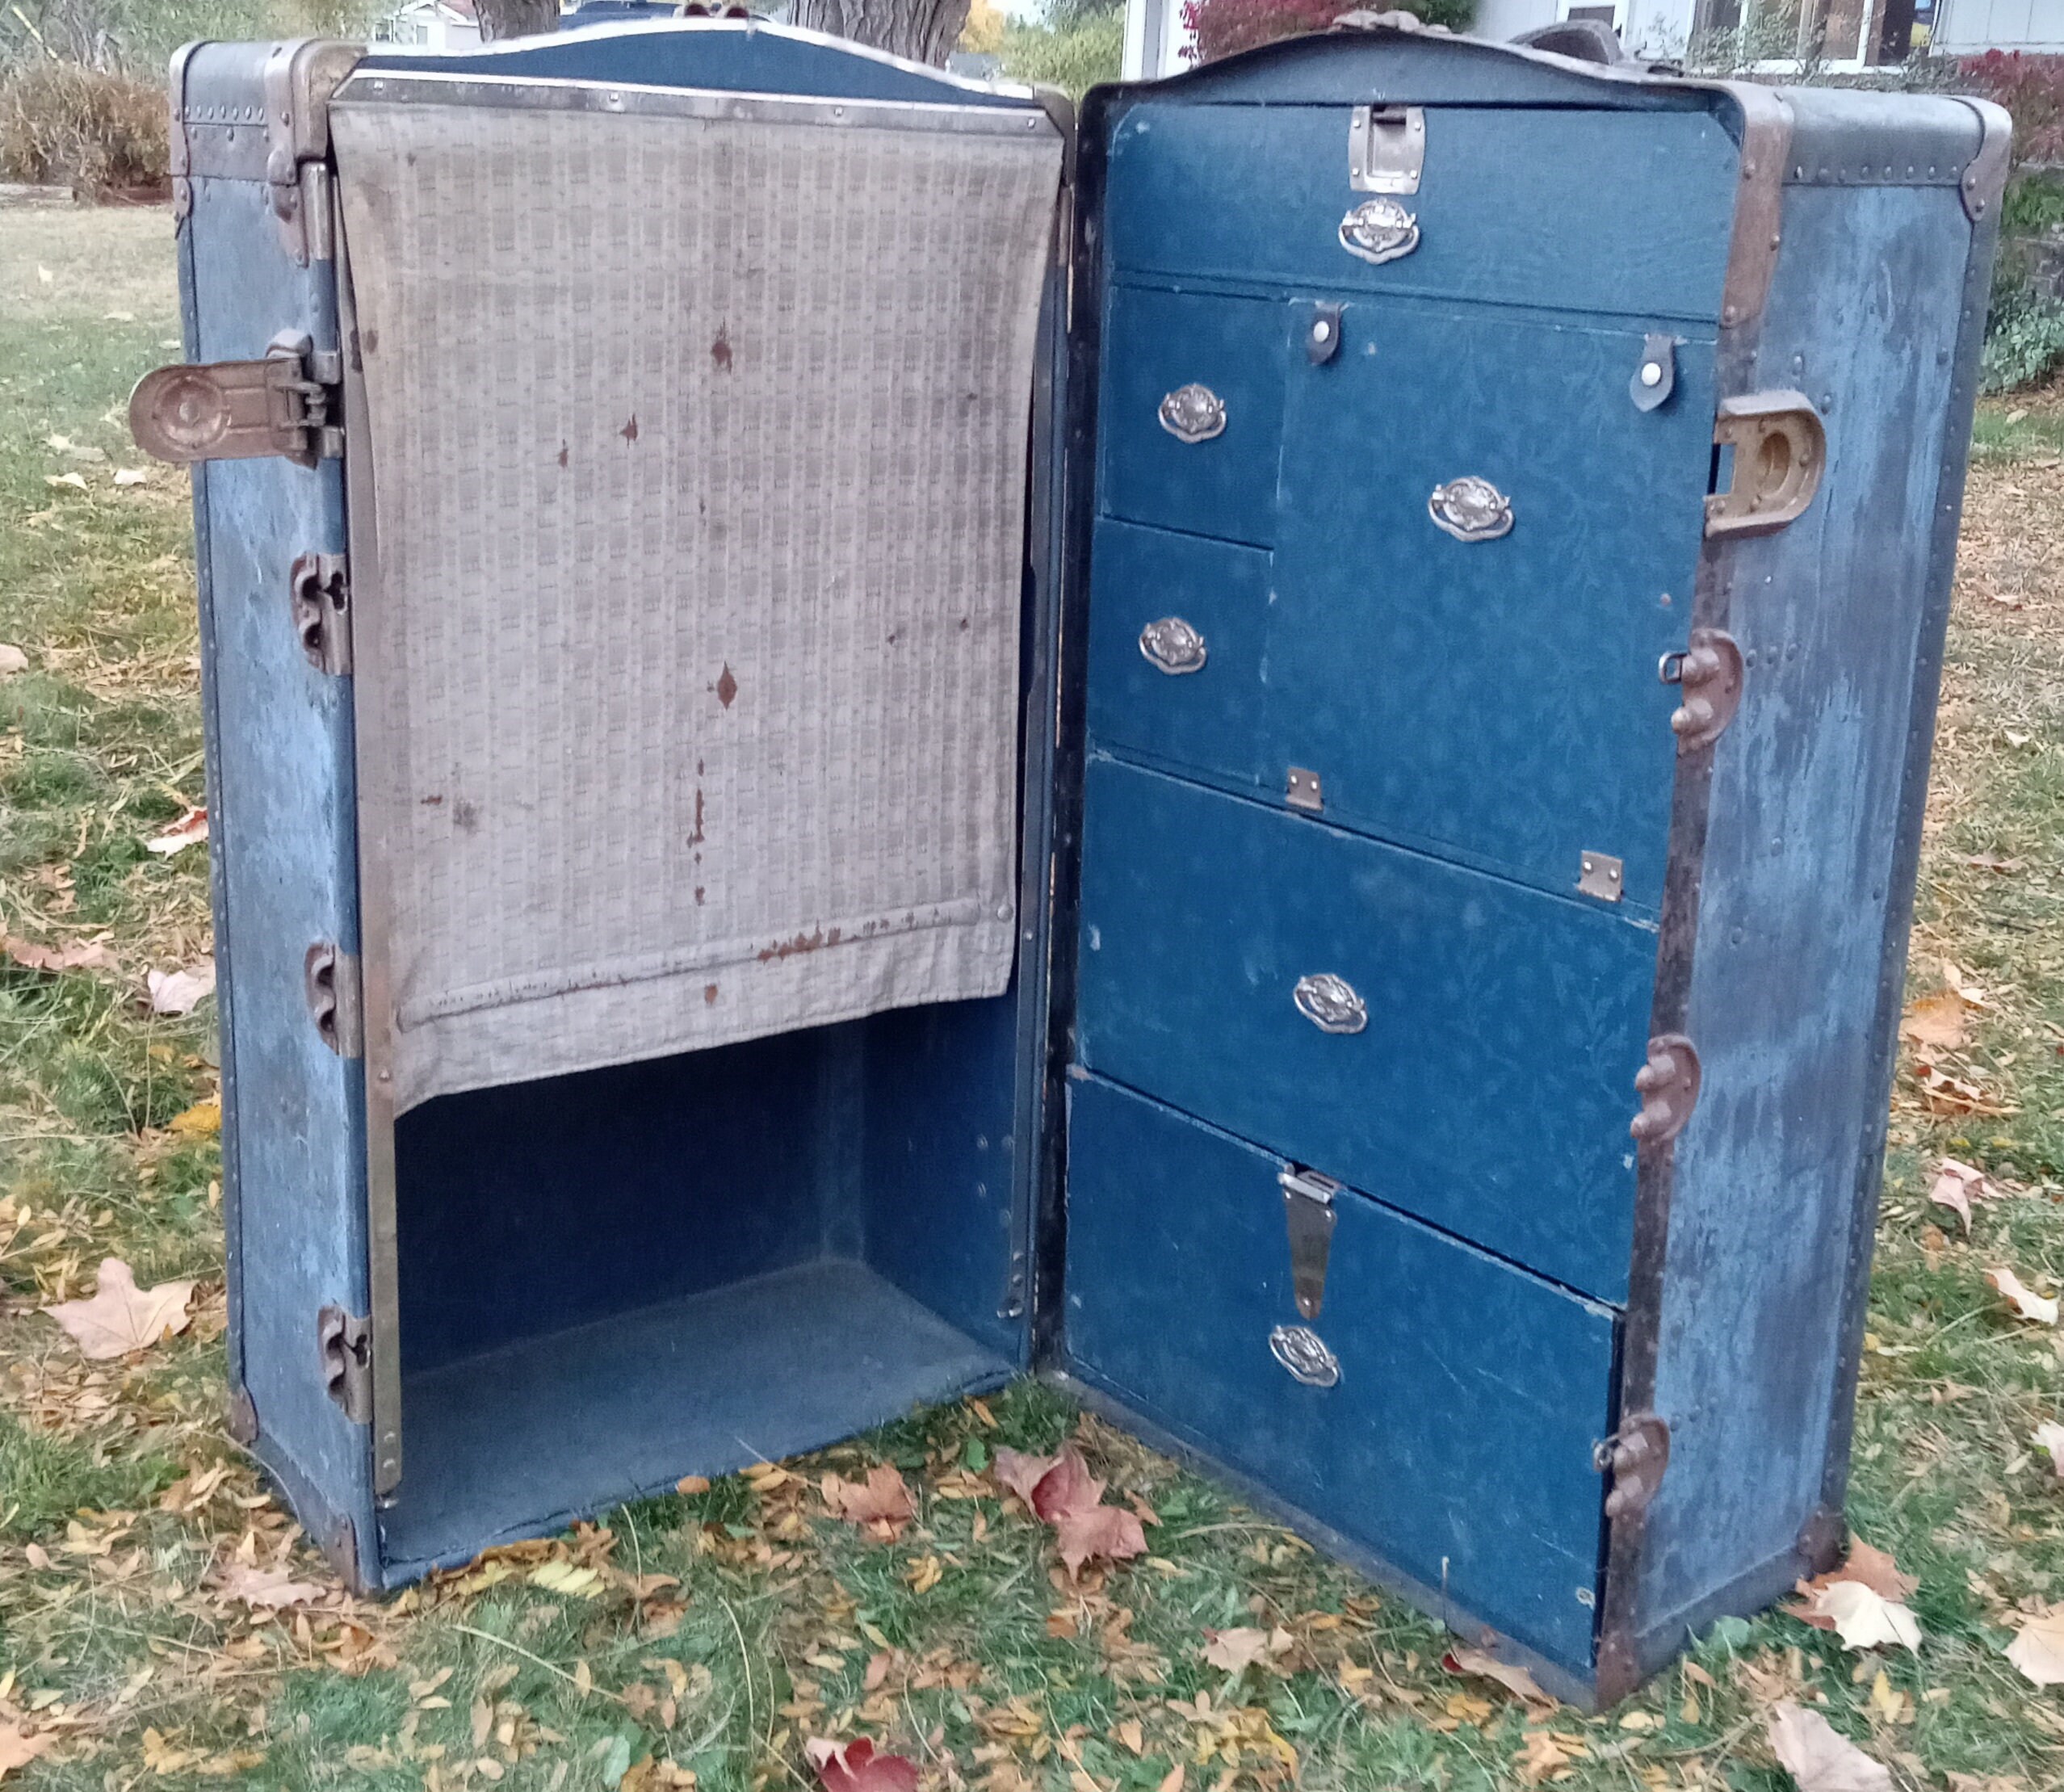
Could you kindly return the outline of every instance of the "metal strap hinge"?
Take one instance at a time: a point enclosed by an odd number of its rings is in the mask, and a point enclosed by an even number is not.
[[[294,625],[306,657],[319,671],[334,676],[350,676],[353,669],[348,564],[345,556],[334,554],[304,554],[295,560],[290,572],[290,593]]]
[[[306,468],[343,454],[341,413],[342,356],[338,350],[317,350],[307,334],[285,330],[273,338],[262,359],[167,366],[145,375],[131,396],[128,421],[138,447],[157,459],[176,464],[280,455]]]
[[[369,1424],[372,1412],[372,1322],[369,1317],[350,1315],[341,1306],[332,1303],[321,1308],[317,1316],[317,1349],[326,1392],[353,1424]]]
[[[363,1055],[359,965],[357,955],[342,952],[331,942],[320,942],[308,947],[304,960],[304,992],[310,1014],[320,1038],[342,1058],[355,1059]]]
[[[1612,1484],[1605,1500],[1605,1516],[1612,1519],[1637,1517],[1644,1513],[1658,1490],[1668,1464],[1671,1440],[1668,1423],[1655,1413],[1638,1413],[1625,1418],[1617,1431],[1594,1446],[1593,1466],[1597,1471],[1611,1475]]]
[[[1278,1181],[1283,1192],[1295,1305],[1307,1320],[1317,1318],[1323,1307],[1331,1240],[1337,1219],[1333,1202],[1342,1185],[1315,1172],[1290,1166],[1280,1172]]]

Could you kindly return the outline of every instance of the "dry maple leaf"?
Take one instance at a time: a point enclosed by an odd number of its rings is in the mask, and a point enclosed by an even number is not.
[[[1917,1652],[1923,1637],[1916,1618],[1905,1604],[1888,1599],[1873,1587],[1856,1580],[1836,1580],[1821,1588],[1812,1602],[1812,1615],[1826,1619],[1848,1649],[1859,1650],[1890,1645],[1902,1646]]]
[[[841,1745],[826,1739],[812,1738],[806,1742],[805,1751],[825,1792],[915,1792],[919,1774],[914,1761],[895,1754],[876,1754],[872,1740],[860,1736]]]
[[[1059,1464],[1059,1456],[1035,1456],[1002,1446],[995,1451],[992,1469],[997,1483],[1017,1495],[1029,1509],[1035,1510],[1034,1495],[1039,1483]]]
[[[146,841],[146,850],[153,854],[169,857],[195,843],[207,841],[209,837],[208,816],[206,808],[191,808],[162,834]]]
[[[1920,999],[1907,1009],[1898,1030],[1902,1037],[1914,1043],[1953,1051],[1964,1043],[1964,998],[1957,989],[1949,988]]]
[[[2039,1296],[2024,1286],[2011,1270],[2001,1269],[1985,1271],[1985,1280],[2014,1308],[2018,1316],[2045,1325],[2056,1326],[2060,1314],[2058,1300]]]
[[[215,991],[216,972],[212,958],[169,974],[154,970],[147,971],[145,979],[149,1007],[153,1014],[178,1017],[191,1012]]]
[[[1890,1772],[1837,1732],[1823,1716],[1788,1700],[1776,1704],[1768,1720],[1767,1739],[1773,1752],[1802,1792],[1894,1792]]]
[[[1055,1522],[1058,1551],[1072,1578],[1078,1575],[1083,1565],[1091,1559],[1126,1560],[1145,1554],[1147,1546],[1141,1521],[1136,1513],[1126,1509],[1100,1505],[1084,1510],[1068,1512]]]
[[[1479,1650],[1462,1648],[1450,1651],[1441,1657],[1441,1665],[1449,1673],[1487,1678],[1505,1687],[1529,1706],[1542,1710],[1553,1710],[1557,1702],[1540,1687],[1525,1668],[1500,1660],[1497,1657]]]
[[[1819,1629],[1833,1630],[1835,1621],[1816,1610],[1819,1595],[1827,1588],[1840,1581],[1855,1581],[1869,1588],[1888,1601],[1902,1602],[1918,1588],[1918,1578],[1900,1572],[1893,1557],[1859,1538],[1851,1536],[1844,1560],[1839,1567],[1811,1580],[1798,1582],[1795,1590],[1807,1601],[1805,1607],[1787,1607],[1788,1612]]]
[[[295,1580],[285,1567],[262,1568],[241,1563],[233,1563],[223,1571],[217,1585],[223,1596],[257,1608],[276,1609],[309,1604],[322,1597],[325,1589],[317,1584]]]
[[[31,1735],[24,1734],[15,1724],[0,1722],[0,1777],[4,1777],[14,1769],[25,1765],[43,1753],[56,1739],[48,1735]]]
[[[1574,1749],[1554,1732],[1536,1730],[1525,1732],[1520,1752],[1512,1758],[1524,1783],[1534,1786],[1559,1774],[1584,1754],[1580,1744]]]
[[[2032,1683],[2041,1688],[2064,1683],[2064,1602],[2052,1606],[2048,1612],[2025,1618],[2016,1639],[2007,1651],[2008,1660]]]
[[[0,934],[0,951],[23,968],[46,972],[111,967],[115,962],[103,936],[90,941],[54,947],[37,946],[10,935]]]
[[[865,1483],[845,1480],[835,1474],[826,1473],[820,1486],[826,1505],[833,1515],[859,1526],[880,1541],[893,1541],[915,1517],[915,1509],[908,1485],[895,1467],[883,1463],[871,1469]]]
[[[1928,1195],[1931,1202],[1957,1213],[1965,1234],[1969,1236],[1972,1221],[1971,1202],[1997,1193],[1990,1187],[1984,1173],[1960,1161],[1945,1157],[1940,1160]]]
[[[1202,1653],[1208,1664],[1235,1674],[1266,1657],[1270,1650],[1270,1634],[1258,1628],[1242,1626],[1219,1630],[1206,1629],[1205,1633],[1208,1641]]]
[[[110,1360],[154,1345],[162,1337],[184,1331],[190,1321],[187,1307],[195,1283],[191,1280],[168,1282],[148,1290],[139,1290],[128,1265],[112,1257],[100,1264],[94,1295],[91,1299],[58,1303],[42,1309],[76,1341],[82,1355],[91,1360]]]

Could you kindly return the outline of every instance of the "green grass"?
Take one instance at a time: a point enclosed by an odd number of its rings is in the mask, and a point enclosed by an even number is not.
[[[203,858],[149,855],[142,841],[201,793],[188,521],[178,479],[119,489],[124,395],[174,333],[163,215],[0,215],[0,639],[29,653],[30,670],[0,683],[0,927],[44,943],[110,933],[115,967],[56,975],[0,970],[0,1724],[77,1714],[58,1748],[18,1775],[30,1792],[128,1792],[133,1786],[652,1791],[690,1771],[711,1792],[807,1785],[806,1737],[869,1734],[917,1760],[932,1786],[1047,1792],[1154,1792],[1181,1764],[1190,1790],[1288,1785],[1287,1745],[1306,1787],[1504,1792],[1528,1784],[1517,1759],[1547,1735],[1575,1738],[1561,1784],[1592,1792],[1783,1787],[1761,1735],[1770,1700],[1802,1689],[1911,1786],[1970,1773],[2029,1792],[2064,1782],[2064,1698],[2030,1688],[2003,1659],[2016,1604],[2064,1598],[2064,1493],[2029,1435],[2064,1408],[2055,1334],[2010,1321],[1982,1279],[1988,1267],[2064,1280],[2064,403],[2037,394],[1982,413],[1912,976],[1915,994],[1936,987],[1946,958],[1985,993],[1956,1070],[2013,1111],[1986,1118],[1928,1113],[1909,1073],[1899,1083],[1859,1423],[1852,1521],[1919,1578],[1920,1654],[1860,1657],[1781,1614],[1725,1623],[1620,1713],[1535,1719],[1494,1688],[1444,1673],[1441,1628],[1038,1385],[917,1414],[803,1464],[624,1509],[555,1549],[607,1571],[581,1597],[535,1584],[525,1556],[375,1605],[325,1601],[275,1619],[219,1597],[215,1582],[241,1550],[328,1583],[220,1431],[221,1291],[216,1145],[166,1124],[214,1089],[213,1014],[149,1021],[136,1000],[145,969],[191,962],[208,946]],[[1044,1531],[981,1479],[999,1446],[1047,1450],[1076,1434],[1113,1487],[1154,1511],[1148,1559],[1069,1585]],[[82,1364],[35,1307],[86,1291],[103,1255],[122,1255],[145,1281],[200,1277],[193,1326],[135,1364]],[[875,1543],[824,1513],[813,1479],[895,1463],[918,1495],[917,1520],[895,1543]],[[1982,1166],[2019,1193],[1981,1207],[1969,1242],[1925,1193],[1944,1152]],[[1227,1674],[1203,1660],[1206,1630],[1249,1626],[1291,1633],[1289,1672]],[[227,1476],[191,1511],[178,1492],[219,1467]],[[44,483],[75,469],[87,491]]]

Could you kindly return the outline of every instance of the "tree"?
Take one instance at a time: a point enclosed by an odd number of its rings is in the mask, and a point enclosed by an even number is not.
[[[847,38],[912,61],[942,66],[960,36],[968,15],[970,0],[795,0],[794,22],[798,26]]]
[[[560,15],[558,0],[475,0],[475,8],[483,40],[496,40],[552,31],[557,28]]]

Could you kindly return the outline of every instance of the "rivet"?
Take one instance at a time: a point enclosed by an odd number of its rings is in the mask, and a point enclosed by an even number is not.
[[[1644,386],[1652,388],[1660,384],[1663,377],[1663,370],[1658,363],[1651,361],[1645,363],[1640,369],[1640,380]]]
[[[1329,320],[1321,319],[1314,323],[1312,333],[1314,340],[1322,343],[1330,340],[1332,334],[1332,326]]]

